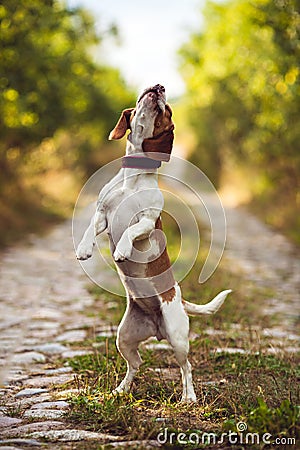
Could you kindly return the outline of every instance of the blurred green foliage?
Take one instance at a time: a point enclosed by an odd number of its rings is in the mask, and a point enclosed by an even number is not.
[[[21,190],[25,203],[27,191],[31,189],[29,203],[32,203],[32,187],[25,186],[24,177],[28,180],[32,176],[43,175],[50,170],[64,170],[75,171],[82,176],[87,175],[108,158],[103,149],[108,133],[115,123],[121,110],[134,102],[135,97],[126,86],[118,70],[96,62],[93,53],[93,48],[100,45],[108,32],[97,33],[92,16],[84,9],[68,9],[62,1],[54,0],[2,0],[0,7],[0,171],[0,217],[9,227],[10,221],[6,210],[21,207],[13,202]],[[17,215],[11,222],[12,227],[16,226]],[[112,27],[111,34],[117,32]]]
[[[218,185],[224,168],[229,160],[242,167],[251,169],[250,173],[260,180],[253,184],[254,194],[263,208],[268,207],[268,220],[275,225],[291,228],[295,238],[300,227],[299,216],[296,212],[299,205],[300,137],[300,117],[299,113],[300,85],[299,80],[300,44],[299,40],[300,26],[300,2],[296,0],[231,0],[221,3],[207,0],[204,12],[204,26],[201,32],[193,33],[186,44],[180,50],[181,68],[188,90],[187,109],[190,121],[197,137],[197,143],[192,158],[212,179]],[[249,185],[254,180],[249,179]]]
[[[2,0],[0,7],[0,48],[0,84],[1,88],[0,107],[1,120],[0,131],[1,144],[0,151],[0,165],[2,170],[9,171],[9,159],[18,152],[10,150],[18,148],[20,159],[44,138],[51,136],[58,130],[74,127],[73,132],[77,132],[79,127],[87,126],[86,135],[93,128],[97,135],[98,142],[104,139],[105,134],[115,122],[115,112],[133,100],[133,96],[128,92],[117,70],[96,64],[90,52],[91,46],[101,43],[101,37],[96,33],[92,17],[82,9],[69,10],[61,2],[54,0]]]

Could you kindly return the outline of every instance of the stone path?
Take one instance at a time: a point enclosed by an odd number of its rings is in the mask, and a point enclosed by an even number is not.
[[[234,270],[242,270],[244,278],[253,282],[256,286],[269,289],[272,295],[268,305],[264,312],[272,315],[275,313],[279,315],[281,324],[277,334],[286,335],[296,333],[300,317],[300,251],[289,242],[284,236],[265,225],[243,208],[235,208],[226,206],[226,213],[228,232],[225,257],[235,263]],[[277,330],[272,330],[275,335]]]
[[[101,443],[108,442],[114,447],[122,445],[121,438],[68,427],[63,417],[68,409],[69,383],[74,379],[72,369],[62,363],[59,368],[51,362],[58,357],[63,359],[83,353],[77,344],[85,340],[87,327],[102,326],[93,319],[84,315],[84,311],[93,304],[93,299],[86,290],[87,279],[74,256],[70,221],[58,226],[46,237],[32,237],[30,244],[9,249],[1,255],[0,270],[0,383],[0,449],[35,448],[42,445],[51,448],[74,448],[71,443],[88,441]],[[269,229],[245,211],[228,207],[226,211],[228,223],[228,242],[225,256],[230,264],[244,272],[244,276],[257,284],[274,289],[274,296],[269,306],[270,313],[276,311],[282,313],[282,323],[280,328],[265,331],[272,334],[296,341],[295,317],[299,312],[299,282],[300,266],[294,249],[285,238]],[[154,448],[157,442],[143,443],[143,448]],[[60,386],[59,398],[55,394],[56,386]]]
[[[68,397],[70,393],[68,385],[73,379],[72,369],[66,365],[58,368],[52,364],[53,357],[67,358],[82,354],[82,350],[77,350],[73,343],[79,343],[86,338],[86,327],[94,325],[94,319],[83,316],[83,312],[93,303],[93,299],[86,290],[87,279],[74,257],[70,221],[55,228],[47,237],[42,238],[32,237],[30,245],[10,249],[1,255],[0,278],[1,292],[0,319],[0,448],[37,448],[45,438],[53,449],[56,442],[60,442],[57,448],[62,448],[62,444],[79,441],[115,442],[116,437],[74,429],[69,429],[62,419],[68,408]],[[57,386],[64,386],[57,401],[54,390]]]

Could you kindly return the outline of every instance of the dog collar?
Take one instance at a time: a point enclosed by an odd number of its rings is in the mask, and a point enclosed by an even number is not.
[[[122,168],[126,168],[147,169],[156,169],[160,167],[161,167],[161,161],[155,160],[145,156],[125,156],[123,157],[122,158]]]

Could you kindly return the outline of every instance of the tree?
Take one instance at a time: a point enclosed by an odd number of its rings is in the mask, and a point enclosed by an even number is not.
[[[0,7],[0,244],[24,235],[25,231],[39,230],[55,216],[68,214],[72,209],[75,194],[81,181],[109,158],[108,152],[101,151],[108,134],[113,127],[120,111],[134,101],[134,97],[125,84],[118,70],[96,63],[91,51],[94,45],[99,45],[105,36],[96,33],[92,17],[83,9],[68,9],[60,0],[2,0]],[[62,196],[63,182],[72,179]]]
[[[126,88],[117,71],[104,66],[97,65],[92,59],[90,47],[101,42],[101,38],[96,34],[92,18],[86,11],[79,9],[69,10],[58,0],[3,0],[0,6],[1,31],[0,36],[0,114],[2,119],[0,123],[0,167],[3,175],[11,176],[10,161],[14,158],[14,166],[22,161],[23,157],[45,138],[51,136],[59,129],[83,130],[85,125],[102,131],[102,135],[98,132],[98,146],[104,136],[104,130],[108,130],[113,125],[115,118],[115,110],[123,107],[132,96]],[[84,158],[88,156],[85,151],[80,161],[84,165]],[[91,150],[90,145],[82,147]]]
[[[300,43],[299,39],[300,27],[299,0],[231,0],[221,3],[207,1],[204,13],[205,22],[202,32],[194,33],[180,51],[181,63],[181,70],[185,78],[189,95],[188,106],[191,111],[190,118],[198,138],[197,156],[193,158],[218,182],[222,168],[228,157],[233,158],[240,164],[252,166],[261,178],[259,195],[265,195],[269,198],[282,191],[296,207],[296,192],[297,179],[300,167],[300,123],[299,108],[300,88],[299,79]]]

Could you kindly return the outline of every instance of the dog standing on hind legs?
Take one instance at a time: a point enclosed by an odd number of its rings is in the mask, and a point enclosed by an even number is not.
[[[164,86],[156,85],[145,90],[137,100],[136,107],[124,110],[115,127],[110,134],[109,139],[120,139],[130,130],[127,138],[126,155],[122,160],[122,167],[117,174],[100,192],[95,213],[77,249],[77,259],[85,260],[92,256],[96,236],[107,230],[109,237],[111,250],[119,275],[127,293],[127,308],[118,329],[117,338],[117,348],[127,363],[127,371],[124,379],[115,390],[116,393],[128,392],[135,374],[142,363],[138,350],[139,344],[150,337],[167,340],[172,347],[181,370],[183,388],[182,401],[187,402],[196,401],[192,378],[191,366],[188,360],[189,342],[189,322],[188,315],[213,314],[220,308],[230,290],[222,291],[210,303],[203,305],[196,305],[183,300],[180,288],[174,278],[165,243],[160,216],[163,209],[164,200],[158,185],[157,170],[162,161],[168,162],[172,151],[174,132],[171,107],[166,103]]]

